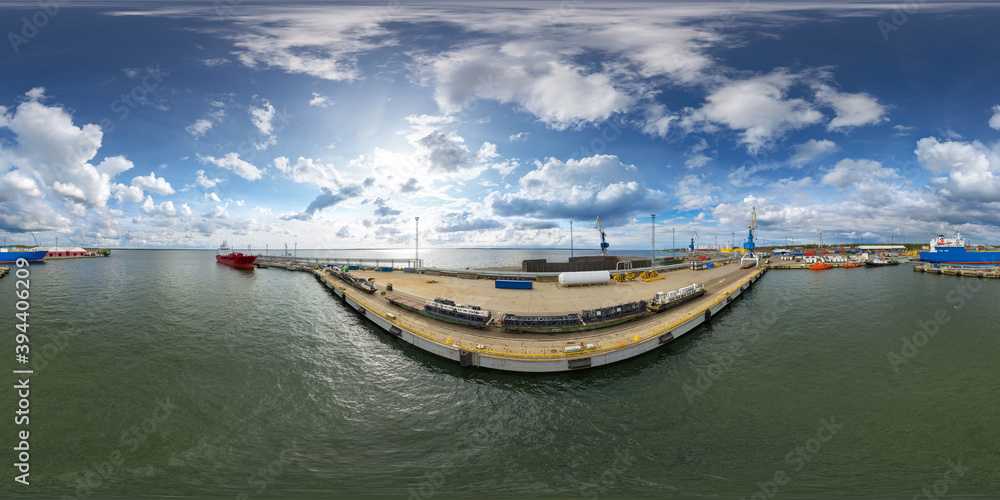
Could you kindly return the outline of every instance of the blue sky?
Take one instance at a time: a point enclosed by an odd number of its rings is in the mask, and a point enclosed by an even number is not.
[[[582,0],[543,2],[288,2],[275,7],[252,1],[218,0],[211,2],[35,2],[0,6],[0,31],[6,34],[0,62],[0,231],[9,242],[30,243],[29,229],[45,244],[122,247],[213,247],[225,239],[238,246],[323,248],[412,247],[415,216],[420,216],[421,247],[569,247],[569,220],[573,220],[576,248],[597,247],[593,221],[600,215],[613,248],[649,248],[650,214],[657,213],[657,247],[666,248],[674,229],[679,245],[697,231],[703,244],[740,239],[755,205],[763,241],[832,242],[926,241],[936,234],[960,231],[974,242],[1000,243],[1000,71],[999,3],[916,2],[908,4],[790,2],[598,3]]]

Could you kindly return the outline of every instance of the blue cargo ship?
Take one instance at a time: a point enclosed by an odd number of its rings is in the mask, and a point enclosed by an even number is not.
[[[34,262],[43,261],[48,252],[47,250],[33,251],[23,251],[23,250],[11,247],[0,248],[0,263],[15,263],[18,259],[23,258],[30,262]]]
[[[964,240],[959,233],[955,239],[946,238],[942,235],[930,242],[930,252],[920,252],[920,261],[937,264],[970,265],[1000,265],[1000,252],[967,251]]]

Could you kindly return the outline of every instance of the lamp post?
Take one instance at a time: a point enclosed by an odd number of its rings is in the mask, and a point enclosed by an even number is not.
[[[656,214],[654,212],[651,216],[651,265],[655,265],[655,218]]]
[[[419,216],[415,216],[415,259],[414,266],[415,268],[419,267],[418,263],[419,259]]]
[[[675,228],[672,228],[672,242],[671,253],[672,253],[671,257],[673,257],[673,253],[674,253],[676,249],[675,240]]]
[[[573,222],[574,221],[570,220],[571,240],[571,259],[574,255],[574,246],[573,227]]]

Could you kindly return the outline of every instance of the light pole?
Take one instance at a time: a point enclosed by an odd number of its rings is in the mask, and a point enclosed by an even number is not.
[[[294,245],[294,256],[297,260],[297,242],[295,242]]]
[[[651,265],[655,265],[655,218],[656,214],[654,212],[651,216]]]
[[[676,249],[675,240],[675,228],[672,228],[672,238],[671,257],[675,256],[672,254],[674,253]]]
[[[574,255],[574,247],[573,226],[573,222],[574,221],[570,220],[571,240],[571,259]]]
[[[414,268],[418,267],[419,255],[419,216],[415,216],[415,257]]]

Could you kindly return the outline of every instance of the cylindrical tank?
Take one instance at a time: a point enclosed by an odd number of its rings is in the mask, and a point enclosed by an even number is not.
[[[611,282],[610,271],[603,271],[564,272],[559,274],[559,281],[560,285],[567,286],[601,284],[605,284]]]

